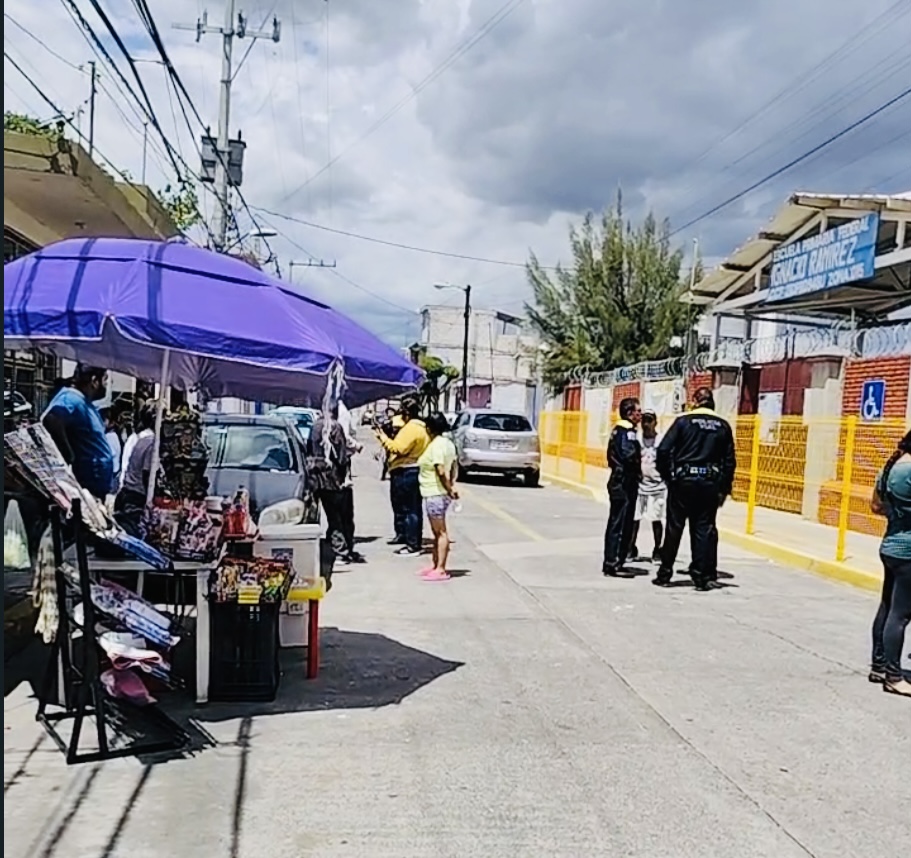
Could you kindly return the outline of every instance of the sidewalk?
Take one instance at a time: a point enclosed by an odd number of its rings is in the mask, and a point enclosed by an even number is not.
[[[846,541],[846,561],[836,562],[837,529],[791,514],[757,506],[755,510],[753,535],[746,532],[747,504],[728,501],[719,513],[718,523],[721,540],[779,563],[808,571],[873,591],[879,591],[882,581],[882,567],[879,557],[879,538],[848,530]],[[556,457],[546,456],[542,463],[542,476],[550,482],[590,495],[600,503],[607,504],[606,488],[608,469],[564,459],[559,462]]]

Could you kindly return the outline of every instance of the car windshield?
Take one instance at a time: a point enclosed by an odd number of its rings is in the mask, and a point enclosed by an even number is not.
[[[308,440],[315,422],[315,417],[313,413],[300,411],[302,412],[274,412],[289,421],[296,427],[301,438],[305,443]]]
[[[492,413],[475,415],[474,428],[481,430],[509,432],[528,432],[533,431],[530,423],[524,416],[508,414],[500,414]]]
[[[249,424],[216,424],[205,427],[204,439],[210,453],[210,466],[216,468],[232,468],[244,470],[290,472],[295,469],[295,462],[287,432],[278,427]]]

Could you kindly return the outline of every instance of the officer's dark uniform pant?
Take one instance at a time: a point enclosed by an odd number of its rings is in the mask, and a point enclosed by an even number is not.
[[[604,538],[604,552],[603,567],[620,568],[628,556],[631,547],[635,518],[635,513],[638,496],[638,484],[630,488],[617,487],[609,489],[609,515]]]
[[[689,522],[692,561],[690,569],[694,576],[713,581],[717,575],[718,536],[716,518],[719,505],[719,493],[716,483],[707,481],[689,481],[672,484],[669,489],[666,532],[662,552],[662,570],[673,570],[685,525]]]

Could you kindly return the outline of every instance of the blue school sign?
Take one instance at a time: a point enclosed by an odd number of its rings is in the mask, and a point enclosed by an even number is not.
[[[862,420],[868,422],[881,420],[883,417],[886,387],[885,379],[865,381],[862,387],[860,406],[860,416]]]
[[[870,213],[824,232],[781,247],[774,251],[767,302],[779,302],[818,292],[824,291],[873,277],[875,270],[875,253],[880,215]]]

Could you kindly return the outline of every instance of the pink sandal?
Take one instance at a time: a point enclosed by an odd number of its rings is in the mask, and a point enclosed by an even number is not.
[[[425,581],[432,582],[449,581],[451,577],[445,570],[434,569],[423,574],[421,578]]]

